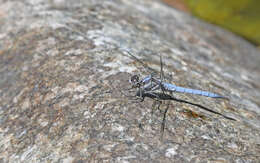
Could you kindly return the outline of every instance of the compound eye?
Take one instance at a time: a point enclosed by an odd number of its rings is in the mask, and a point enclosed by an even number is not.
[[[131,77],[130,82],[133,83],[138,83],[139,81],[139,76],[137,75],[135,75]]]

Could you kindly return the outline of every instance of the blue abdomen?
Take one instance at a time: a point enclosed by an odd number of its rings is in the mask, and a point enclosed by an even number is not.
[[[172,84],[164,83],[164,86],[166,90],[174,92],[175,90],[175,92],[186,93],[197,95],[206,96],[206,97],[219,98],[226,98],[222,96],[211,92],[199,90],[187,88],[177,86]]]

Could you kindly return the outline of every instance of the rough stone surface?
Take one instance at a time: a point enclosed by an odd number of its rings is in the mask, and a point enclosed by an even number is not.
[[[260,155],[260,54],[252,45],[228,32],[211,25],[202,22],[179,11],[170,8],[154,0],[111,0],[107,1],[95,0],[77,0],[73,1],[57,0],[14,0],[10,1],[0,0],[0,162],[141,162],[246,162],[259,162]],[[140,74],[144,76],[148,74],[148,67],[158,72],[160,69],[159,54],[163,56],[165,74],[168,80],[177,85],[199,89],[208,90],[229,97],[230,101],[220,100],[183,94],[175,94],[176,97],[197,103],[237,119],[237,121],[231,121],[204,111],[197,107],[171,101],[162,103],[161,110],[169,106],[164,134],[161,136],[162,113],[155,109],[151,115],[153,100],[147,99],[142,103],[137,103],[124,96],[120,90],[128,88],[128,78],[133,74]],[[147,65],[147,68],[123,51],[128,50]]]

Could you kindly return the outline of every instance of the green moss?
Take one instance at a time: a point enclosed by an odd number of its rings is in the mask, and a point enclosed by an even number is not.
[[[217,24],[226,28],[234,32],[243,36],[254,43],[260,45],[260,2],[259,0],[185,0],[191,10],[193,14],[212,23]]]

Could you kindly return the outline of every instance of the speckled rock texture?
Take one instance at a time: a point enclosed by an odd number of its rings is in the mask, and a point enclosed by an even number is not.
[[[72,1],[56,0],[0,0],[0,162],[138,162],[260,162],[260,55],[257,49],[242,39],[217,27],[207,24],[181,12],[166,6],[155,0],[76,0]],[[174,93],[175,97],[199,104],[236,119],[237,121],[228,120],[220,116],[205,111],[195,106],[165,100],[159,109],[154,109],[153,100],[148,98],[143,102],[137,102],[123,94],[135,94],[124,89],[129,88],[128,78],[133,74],[148,75],[152,70],[159,75],[160,65],[159,54],[162,55],[166,80],[176,85],[215,92],[228,97],[229,101],[185,94]],[[165,130],[162,135],[161,128],[163,112],[169,106],[166,118]],[[124,51],[129,50],[134,56],[145,64],[142,64]]]

